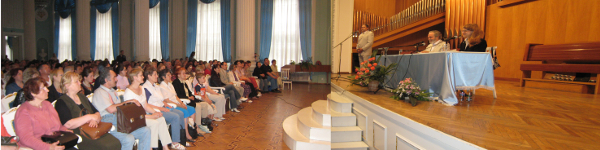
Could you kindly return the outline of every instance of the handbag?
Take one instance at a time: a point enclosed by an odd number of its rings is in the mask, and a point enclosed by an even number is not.
[[[99,122],[97,126],[97,127],[94,128],[89,126],[89,123],[86,123],[82,125],[79,129],[80,129],[80,134],[89,139],[95,140],[99,138],[105,134],[109,132],[112,127],[112,124],[110,123],[103,122]],[[87,112],[85,108],[81,110],[80,115],[81,116],[83,115],[81,114],[85,111]]]
[[[6,136],[2,136],[1,139],[1,145],[4,146],[18,146],[17,143],[19,142],[19,138],[16,136],[9,136],[11,137]],[[15,139],[15,141],[12,140]]]
[[[50,144],[54,143],[58,141],[60,143],[57,145],[61,146],[65,146],[65,149],[74,147],[77,143],[79,139],[79,137],[73,133],[72,132],[62,131],[57,131],[50,135],[44,135],[41,137],[42,141],[43,141]]]
[[[127,103],[125,104],[117,107],[116,118],[117,116],[117,131],[119,132],[126,133],[130,133],[138,129],[139,128],[146,126],[145,117],[146,113],[143,107],[142,106],[138,106],[134,103]]]

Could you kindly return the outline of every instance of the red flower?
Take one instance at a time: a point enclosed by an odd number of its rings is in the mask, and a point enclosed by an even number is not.
[[[360,76],[356,76],[355,79],[358,79],[359,77]]]
[[[364,62],[361,62],[361,65],[364,65]]]
[[[377,66],[377,63],[373,63],[373,66]]]
[[[360,70],[357,68],[354,70],[357,72]]]
[[[372,64],[369,64],[366,66],[371,67],[372,67]]]
[[[365,73],[369,73],[369,70],[365,70]]]
[[[371,70],[375,70],[375,67],[371,67]]]
[[[364,71],[365,69],[366,68],[361,68],[360,71]]]

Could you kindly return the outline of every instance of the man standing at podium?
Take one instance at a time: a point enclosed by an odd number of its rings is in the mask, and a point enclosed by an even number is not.
[[[372,47],[374,35],[373,32],[369,31],[369,25],[365,24],[363,24],[361,28],[361,32],[362,31],[358,38],[357,49],[359,59],[360,63],[361,63],[370,58],[372,53]]]

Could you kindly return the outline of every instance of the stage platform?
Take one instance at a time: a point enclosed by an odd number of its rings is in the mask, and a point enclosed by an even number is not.
[[[399,147],[411,147],[421,149],[578,149],[600,149],[600,105],[600,96],[594,95],[519,87],[518,82],[500,81],[496,80],[497,99],[493,99],[493,92],[485,89],[478,89],[472,102],[461,102],[454,106],[449,106],[436,102],[420,102],[415,108],[408,103],[392,100],[390,91],[380,91],[376,94],[369,92],[366,87],[352,86],[346,81],[332,79],[332,91],[353,101],[353,113],[357,115],[358,124],[363,130],[363,139],[371,148],[380,149],[399,149]]]

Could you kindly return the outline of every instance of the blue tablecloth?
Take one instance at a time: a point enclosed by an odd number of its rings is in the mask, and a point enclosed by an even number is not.
[[[388,65],[392,63],[398,63],[397,71],[388,76],[384,82],[386,87],[391,88],[396,88],[399,82],[407,78],[411,78],[424,90],[428,90],[436,95],[448,105],[456,105],[458,101],[455,91],[458,89],[470,89],[485,88],[491,90],[495,90],[494,85],[494,77],[492,61],[489,53],[483,52],[444,52],[440,53],[417,54],[393,55],[388,55],[386,61],[385,56],[381,57],[379,64],[384,65]]]

